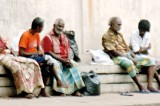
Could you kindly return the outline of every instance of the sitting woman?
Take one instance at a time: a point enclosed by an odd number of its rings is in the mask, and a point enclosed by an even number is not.
[[[30,99],[39,95],[39,92],[37,95],[37,90],[40,89],[38,90],[44,91],[44,85],[41,74],[40,68],[36,61],[35,61],[32,59],[28,59],[23,57],[19,57],[12,55],[9,49],[7,49],[6,44],[2,38],[0,36],[0,64],[5,67],[9,69],[11,72],[13,76],[14,82],[16,88],[17,94],[17,96],[22,96]]]
[[[56,70],[56,71],[58,74],[58,75],[62,81],[67,83],[68,84],[68,88],[58,88],[56,83],[54,82],[57,80],[53,79],[54,81],[53,89],[57,92],[62,93],[62,95],[71,94],[77,96],[84,96],[78,91],[85,86],[83,81],[80,75],[76,66],[76,62],[73,62],[75,61],[69,59],[69,51],[70,47],[69,42],[66,36],[62,34],[64,26],[64,21],[61,19],[57,19],[54,24],[54,27],[52,31],[46,36],[44,38],[42,41],[42,46],[44,50],[44,51],[50,59],[50,61],[54,63]]]

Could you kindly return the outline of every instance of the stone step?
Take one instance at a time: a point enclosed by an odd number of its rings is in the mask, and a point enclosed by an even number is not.
[[[7,72],[1,64],[0,66],[0,75],[8,74],[7,73]]]
[[[116,92],[120,93],[118,92],[124,92],[128,91],[133,92],[138,92],[139,91],[138,88],[135,83],[124,83],[120,84],[101,84],[101,93],[118,93]],[[153,86],[158,89],[159,88],[157,83],[155,82],[153,82]],[[144,85],[145,87],[148,85],[146,84],[148,83],[144,82],[140,84]]]
[[[113,84],[116,83],[114,84],[123,83],[128,83],[133,82],[132,78],[127,74],[105,74],[101,75],[98,75],[101,83],[104,84]],[[140,82],[146,82],[147,80],[147,76],[144,74],[139,74],[137,75]],[[157,81],[155,79],[152,81]]]
[[[88,72],[92,70],[93,71],[96,73],[101,73],[102,74],[103,73],[108,74],[115,73],[113,74],[118,73],[125,73],[127,72],[120,67],[121,66],[115,65],[97,65],[83,64],[79,64],[78,67],[79,71],[82,72]]]
[[[8,87],[13,86],[13,82],[14,83],[10,78],[6,77],[0,77],[0,87]]]
[[[11,97],[16,96],[16,89],[13,87],[0,87],[0,97]],[[53,95],[53,94],[52,90],[50,86],[47,86],[46,88],[46,92],[51,95]],[[39,92],[40,91],[38,88],[36,92]]]
[[[102,95],[104,93],[117,93],[129,91],[132,92],[138,92],[138,88],[135,83],[124,83],[122,84],[101,84],[101,91]],[[16,95],[16,91],[14,87],[0,87],[0,97],[16,96],[14,95]],[[51,87],[49,85],[48,87],[47,85],[46,90],[50,95],[54,95]],[[156,82],[154,82],[153,85],[155,88],[158,88],[158,86]],[[147,83],[142,83],[142,85],[147,86]]]
[[[100,80],[101,84],[115,84],[124,83],[128,83],[133,82],[133,81],[128,74],[104,74],[102,75],[98,75],[98,76]],[[6,77],[0,77],[0,87],[8,87],[13,86],[13,82],[14,84],[13,80],[12,82],[10,78]],[[138,78],[140,82],[146,82],[147,80],[146,75],[142,74],[138,74]],[[47,85],[51,85],[51,79],[49,79],[47,83]],[[155,79],[154,80],[155,82]]]

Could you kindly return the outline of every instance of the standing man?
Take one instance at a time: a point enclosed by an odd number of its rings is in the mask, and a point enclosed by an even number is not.
[[[121,28],[122,23],[120,18],[118,17],[112,17],[109,22],[109,25],[110,27],[107,32],[103,35],[102,40],[102,44],[104,48],[104,51],[109,54],[112,59],[114,60],[115,64],[117,64],[126,69],[130,76],[134,81],[137,85],[141,93],[149,93],[149,91],[154,92],[158,92],[158,90],[154,89],[152,85],[152,82],[155,71],[155,61],[151,61],[149,58],[145,58],[139,57],[137,58],[135,54],[130,50],[125,41],[121,33],[119,33],[119,32]],[[148,71],[147,69],[148,75],[148,87],[147,85],[148,90],[143,87],[140,83],[138,79],[136,74],[141,67],[142,66],[144,66],[148,67]]]
[[[55,73],[54,65],[48,62],[45,58],[43,51],[41,49],[40,42],[40,38],[39,34],[43,29],[44,24],[44,20],[42,18],[38,17],[34,19],[31,26],[31,29],[30,29],[23,33],[20,39],[19,44],[19,55],[26,57],[31,58],[37,61],[39,64],[41,68],[42,72],[43,79],[45,86],[47,81],[47,80],[50,75],[51,72],[55,77],[56,78],[58,87],[67,87],[67,85],[63,83],[62,82],[57,75],[56,71]],[[45,89],[43,89],[41,95],[44,96],[49,96],[45,91]],[[49,67],[48,70],[45,68]]]
[[[70,48],[70,44],[68,38],[63,34],[63,30],[65,25],[64,21],[61,19],[56,19],[55,23],[54,24],[53,29],[43,38],[42,42],[42,46],[44,50],[45,53],[52,57],[51,61],[53,62],[56,68],[56,72],[57,72],[59,77],[69,85],[68,88],[60,88],[62,89],[57,88],[57,84],[55,83],[54,82],[53,89],[56,91],[60,93],[62,93],[62,95],[69,94],[71,94],[77,96],[82,96],[82,94],[78,91],[85,86],[83,81],[78,71],[76,62],[72,61],[74,60],[69,59]],[[56,80],[54,79],[53,79],[54,81]]]

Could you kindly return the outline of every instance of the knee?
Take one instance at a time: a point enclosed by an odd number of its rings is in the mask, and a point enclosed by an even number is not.
[[[126,60],[128,61],[123,61],[122,64],[123,67],[126,68],[130,67],[131,66],[135,64],[130,60]]]

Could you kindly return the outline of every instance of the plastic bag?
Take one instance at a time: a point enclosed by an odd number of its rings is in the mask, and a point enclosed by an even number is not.
[[[101,93],[100,88],[100,81],[97,74],[95,72],[91,71],[89,73],[85,72],[82,72],[81,75],[83,80],[85,84],[85,88],[82,89],[82,93],[87,96],[96,95],[100,95],[100,91]]]
[[[20,38],[23,33],[24,31],[25,33],[25,30],[21,30],[18,34],[17,36],[16,36],[11,40],[9,48],[10,48],[12,52],[16,57],[18,55],[19,47],[18,48]]]
[[[104,52],[105,51],[99,50],[89,50],[89,51],[91,54],[93,58],[93,62],[105,65],[114,65],[114,63],[112,59],[110,59],[109,55]]]

